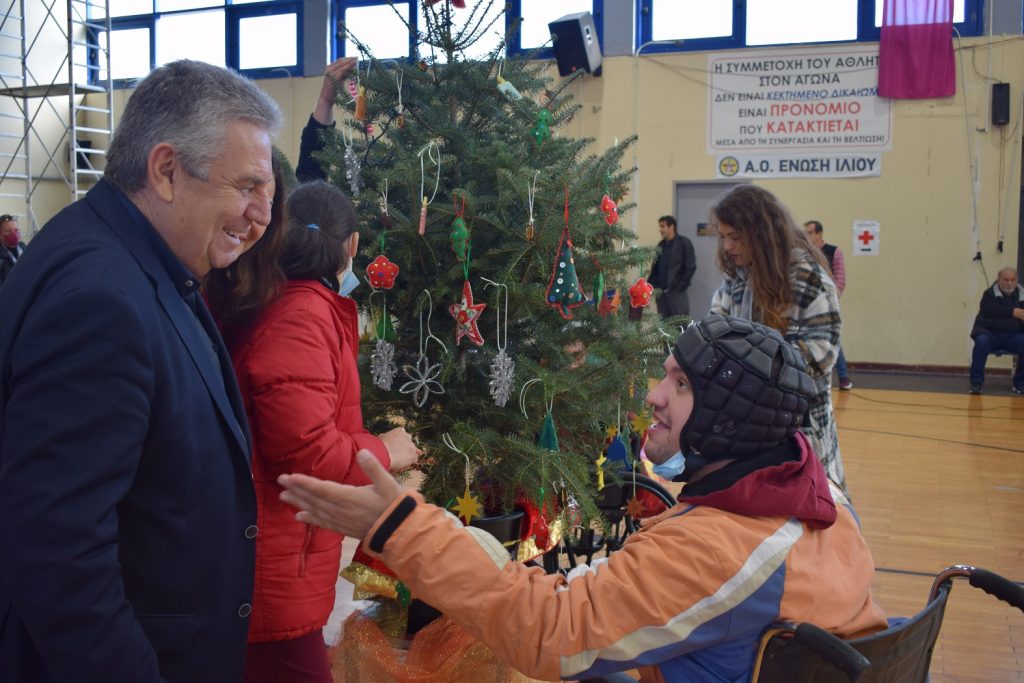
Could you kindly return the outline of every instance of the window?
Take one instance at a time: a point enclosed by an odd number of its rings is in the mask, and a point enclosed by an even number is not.
[[[239,70],[253,77],[300,74],[302,0],[110,0],[111,32],[111,78],[120,84],[143,77],[153,68],[181,58],[194,59]],[[100,80],[106,79],[105,64],[99,63],[96,72]],[[106,31],[99,33],[100,44],[106,45]]]
[[[522,17],[521,30],[511,37],[506,51],[511,55],[525,53],[538,58],[552,58],[548,23],[569,14],[586,11],[594,13],[600,41],[603,35],[603,27],[600,16],[605,0],[496,0],[487,7],[488,0],[470,0],[464,9],[454,8],[452,14],[453,30],[458,31],[468,24],[483,37],[464,53],[467,58],[482,58],[499,46],[516,18]],[[359,43],[377,59],[408,57],[415,46],[415,40],[410,40],[409,29],[422,33],[426,24],[425,12],[437,13],[440,3],[431,8],[422,8],[420,0],[395,0],[393,9],[387,0],[334,0],[335,20],[347,30],[340,32],[335,49],[336,56],[360,54]],[[429,47],[420,47],[421,56],[428,55]],[[499,15],[506,4],[508,8],[503,18]]]
[[[674,50],[712,50],[771,45],[851,41],[875,41],[879,40],[883,0],[713,0],[637,0],[639,11],[639,40],[644,53]],[[982,35],[981,12],[984,0],[954,0],[954,26],[963,36]]]
[[[411,48],[409,26],[415,26],[410,3],[395,2],[393,7],[385,3],[370,4],[361,6],[339,7],[339,20],[345,31],[339,30],[339,40],[344,38],[344,51],[338,56],[360,56],[360,43],[368,53],[379,59],[408,57]]]

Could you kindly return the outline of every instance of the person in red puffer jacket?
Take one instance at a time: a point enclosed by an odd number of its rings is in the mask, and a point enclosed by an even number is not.
[[[279,500],[278,474],[298,471],[354,486],[369,483],[354,459],[358,450],[366,449],[393,472],[412,465],[420,453],[409,434],[401,427],[375,437],[364,429],[360,403],[361,396],[357,366],[358,341],[357,308],[353,300],[341,295],[343,281],[351,279],[351,257],[357,249],[356,215],[350,202],[335,186],[319,181],[298,186],[288,197],[283,228],[283,245],[276,263],[251,262],[257,290],[278,279],[279,294],[260,310],[223,325],[252,433],[252,466],[258,506],[255,585],[244,681],[331,682],[331,675],[322,630],[333,608],[342,542],[339,534],[295,521],[294,510]]]

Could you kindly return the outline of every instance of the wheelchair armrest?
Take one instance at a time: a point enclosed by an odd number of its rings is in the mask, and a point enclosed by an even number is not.
[[[971,586],[979,588],[999,599],[1019,609],[1024,611],[1024,588],[1017,584],[993,572],[979,568],[972,568],[968,578]]]
[[[851,682],[855,683],[871,666],[867,658],[843,640],[825,630],[810,623],[801,623],[795,628],[794,639],[845,673]]]

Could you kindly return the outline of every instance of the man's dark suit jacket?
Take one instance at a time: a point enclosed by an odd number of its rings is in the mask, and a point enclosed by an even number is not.
[[[253,581],[256,510],[249,463],[248,428],[229,361],[218,333],[205,330],[199,319],[210,322],[205,305],[196,295],[187,303],[161,258],[173,257],[149,224],[105,181],[61,212],[36,237],[0,294],[0,638],[0,682],[83,681],[237,681],[241,679]]]

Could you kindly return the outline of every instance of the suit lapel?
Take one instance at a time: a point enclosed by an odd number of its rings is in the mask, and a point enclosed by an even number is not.
[[[209,319],[210,332],[205,331],[203,325],[179,293],[146,238],[137,228],[135,219],[121,204],[113,189],[102,180],[86,197],[92,207],[121,240],[153,284],[159,302],[202,378],[212,399],[234,438],[247,463],[250,457],[245,416],[232,366],[220,334],[212,324],[212,318],[201,299],[198,303],[199,314]]]

